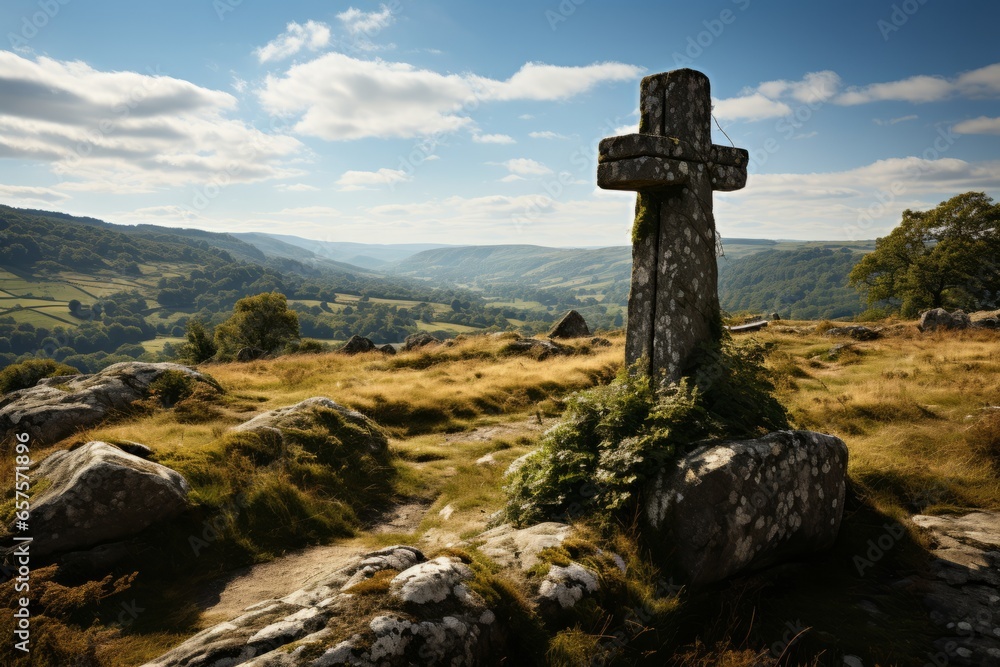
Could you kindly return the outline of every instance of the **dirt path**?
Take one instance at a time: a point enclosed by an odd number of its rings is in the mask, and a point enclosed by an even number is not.
[[[202,610],[202,623],[207,626],[235,617],[247,607],[264,600],[282,597],[302,588],[310,586],[336,570],[349,564],[351,560],[371,550],[371,545],[365,542],[362,536],[327,545],[311,547],[280,556],[272,561],[236,570],[222,577],[206,590],[198,603]],[[416,530],[430,505],[429,501],[399,504],[384,514],[365,530],[365,534],[410,533]],[[482,442],[539,431],[552,425],[555,420],[547,419],[541,423],[535,418],[523,421],[485,426],[469,431],[446,435],[445,442]],[[429,535],[420,543],[423,548],[458,539],[454,534]]]
[[[316,583],[327,575],[349,564],[353,559],[373,549],[360,536],[328,545],[311,547],[283,555],[269,562],[238,569],[224,576],[206,591],[198,603],[203,609],[202,622],[207,626],[235,617],[247,607],[267,599],[279,598]],[[385,514],[368,532],[373,533],[407,533],[416,529],[430,504],[424,503],[410,503],[396,506]]]

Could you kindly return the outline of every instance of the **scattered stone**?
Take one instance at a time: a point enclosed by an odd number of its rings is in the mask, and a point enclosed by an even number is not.
[[[611,347],[612,345],[611,341],[605,338],[601,337],[594,337],[590,339],[590,344],[595,347]]]
[[[465,603],[471,594],[464,582],[472,578],[473,574],[469,567],[457,559],[449,557],[439,557],[432,560],[416,565],[395,576],[390,583],[390,593],[403,602],[420,605],[430,603],[441,603],[452,596]]]
[[[392,356],[397,354],[396,348],[390,344],[386,344],[377,348],[379,352],[387,355]]]
[[[362,441],[364,446],[373,454],[384,454],[388,448],[387,438],[373,421],[359,412],[345,407],[325,397],[314,397],[293,405],[265,412],[230,429],[239,432],[268,431],[276,433],[283,438],[285,429],[306,430],[314,426],[327,427],[317,414],[321,410],[333,410],[339,413],[348,426],[366,434]]]
[[[780,431],[755,440],[707,443],[660,472],[647,491],[646,519],[665,543],[674,547],[678,565],[693,585],[719,581],[734,574],[829,548],[836,540],[843,511],[848,453],[846,445],[839,438],[807,431]]]
[[[774,321],[779,321],[783,318],[781,318],[779,313],[777,312],[772,312],[769,316],[769,320]]]
[[[1000,319],[993,317],[989,318],[984,318],[972,321],[970,326],[974,328],[994,330],[1000,328]]]
[[[187,506],[188,483],[179,473],[159,464],[141,459],[105,442],[92,441],[74,450],[57,451],[44,459],[31,474],[36,481],[48,480],[49,486],[34,498],[32,504],[32,553],[43,555],[63,551],[84,549],[105,542],[131,536],[152,525],[181,513]]]
[[[539,602],[555,605],[562,609],[568,609],[574,606],[583,599],[586,595],[596,593],[599,587],[597,574],[577,563],[574,562],[565,567],[553,565],[539,587]]]
[[[931,332],[941,330],[963,330],[970,327],[971,321],[968,315],[963,310],[956,310],[952,314],[942,308],[937,308],[921,313],[917,328],[922,332]]]
[[[713,209],[713,191],[741,190],[747,181],[748,151],[712,144],[710,83],[706,75],[688,68],[644,77],[641,84],[639,133],[609,138],[600,142],[597,181],[600,188],[638,191],[633,237],[632,273],[625,355],[629,367],[644,359],[643,371],[654,378],[665,372],[668,380],[678,380],[693,353],[718,336],[717,239]]]
[[[924,592],[924,603],[928,607],[932,621],[944,636],[934,642],[935,646],[947,656],[947,665],[974,666],[1000,663],[1000,552],[1000,512],[975,512],[962,516],[913,516],[913,522],[930,533],[933,542],[932,553],[936,558],[932,566],[931,579],[922,581],[918,588]]]
[[[548,338],[565,339],[572,339],[592,336],[590,330],[585,320],[581,314],[575,310],[571,310],[549,331]]]
[[[502,349],[502,353],[511,354],[524,354],[532,356],[539,360],[543,360],[553,355],[566,354],[571,354],[573,350],[550,339],[522,338],[509,343]]]
[[[749,333],[759,331],[768,326],[768,321],[764,320],[735,326],[726,326],[725,329],[731,333]]]
[[[488,453],[475,461],[475,464],[481,466],[491,466],[496,465],[496,461],[493,453]]]
[[[366,555],[356,564],[345,569],[345,573],[350,577],[340,588],[341,591],[346,591],[354,585],[371,577],[378,572],[387,569],[393,569],[401,572],[427,560],[422,552],[415,548],[401,545],[395,545]]]
[[[402,350],[405,352],[419,349],[429,345],[435,345],[441,343],[438,339],[431,335],[425,332],[419,332],[406,337]]]
[[[126,412],[132,404],[148,396],[150,385],[169,371],[180,372],[219,391],[219,385],[211,378],[185,366],[169,363],[124,362],[112,365],[95,374],[70,376],[56,386],[50,383],[40,383],[33,387],[11,392],[0,398],[0,441],[19,431],[30,433],[35,447],[50,445],[82,429],[88,428]]]
[[[371,352],[376,350],[376,345],[369,339],[358,335],[354,335],[338,350],[343,353],[352,355],[357,354]]]
[[[145,459],[149,459],[153,454],[153,450],[145,445],[138,443],[129,441],[115,442],[114,444],[124,451],[134,456]]]
[[[855,349],[853,345],[849,343],[840,343],[832,346],[826,355],[826,359],[830,361],[835,361],[839,359],[842,353],[847,352],[854,351]]]
[[[439,511],[439,515],[446,521],[448,521],[454,513],[455,509],[454,505],[448,504]]]
[[[835,327],[826,331],[826,335],[838,337],[849,337],[858,341],[868,341],[875,340],[881,337],[881,331],[864,326],[846,326],[842,327]]]

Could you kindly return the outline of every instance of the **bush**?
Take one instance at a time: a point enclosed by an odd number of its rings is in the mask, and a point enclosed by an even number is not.
[[[32,387],[41,379],[50,377],[81,374],[77,368],[48,359],[32,359],[6,367],[0,373],[0,395],[21,389]]]
[[[168,370],[149,385],[149,396],[158,400],[163,407],[168,408],[180,401],[191,396],[194,392],[196,380],[189,375],[181,371]]]
[[[611,384],[580,392],[569,398],[563,421],[544,436],[540,448],[514,470],[505,489],[507,496],[504,519],[521,525],[553,518],[572,519],[586,513],[602,521],[617,515],[627,515],[643,483],[698,441],[710,437],[752,437],[788,427],[787,413],[773,395],[774,389],[764,365],[764,347],[754,342],[738,346],[727,339],[718,353],[703,352],[699,374],[658,389],[648,375],[623,370]]]

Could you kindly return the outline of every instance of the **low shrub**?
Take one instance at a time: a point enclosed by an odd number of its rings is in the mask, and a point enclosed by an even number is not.
[[[77,375],[81,373],[77,368],[49,359],[31,359],[20,363],[8,366],[0,372],[0,395],[34,386],[40,379],[68,375]]]

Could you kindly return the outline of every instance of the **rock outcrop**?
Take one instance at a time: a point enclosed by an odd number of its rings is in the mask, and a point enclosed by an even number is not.
[[[406,337],[402,350],[405,352],[419,349],[431,345],[435,345],[441,343],[438,339],[431,335],[425,332],[420,332]]]
[[[137,457],[105,442],[93,441],[71,451],[57,451],[43,460],[32,473],[37,484],[47,480],[49,485],[33,499],[31,516],[32,552],[40,555],[90,547],[94,545],[130,536],[156,523],[177,515],[186,508],[189,485],[179,473],[159,464]]]
[[[219,388],[214,380],[188,367],[171,363],[122,362],[108,367],[96,374],[44,379],[33,387],[12,392],[0,398],[0,439],[5,439],[14,433],[28,431],[36,445],[47,445],[58,441],[81,429],[90,427],[128,409],[132,404],[148,395],[150,385],[169,371],[182,373],[197,381]]]
[[[352,429],[352,441],[361,445],[372,454],[383,455],[388,449],[388,442],[386,437],[374,422],[359,412],[345,407],[326,397],[314,397],[292,405],[265,412],[230,429],[239,432],[269,431],[283,437],[286,430],[306,431],[317,425],[319,414],[322,410],[334,410],[347,426]],[[330,425],[318,421],[321,428],[328,429]]]
[[[972,666],[1000,664],[1000,512],[977,512],[962,516],[913,516],[913,522],[930,533],[935,560],[932,566],[932,579],[915,582],[915,589],[922,593],[933,623],[939,627],[942,636],[934,642],[939,651],[937,664]]]
[[[340,352],[351,355],[370,352],[377,349],[375,343],[369,339],[358,335],[354,335],[340,348]]]
[[[551,356],[561,354],[571,354],[571,349],[552,340],[546,339],[524,338],[512,341],[503,347],[502,352],[508,354],[520,354],[532,356],[539,360],[543,360]]]
[[[564,339],[582,338],[591,336],[591,332],[583,316],[575,310],[570,310],[551,330],[548,335],[549,338]]]
[[[848,326],[832,328],[826,331],[827,336],[848,337],[858,341],[868,341],[875,340],[881,337],[880,330],[858,325],[859,326]]]
[[[647,490],[645,513],[651,528],[663,537],[663,543],[674,549],[673,559],[692,584],[707,584],[741,572],[828,548],[835,542],[843,512],[848,454],[846,445],[836,437],[804,431],[780,431],[755,440],[710,443],[700,447],[660,473]]]
[[[206,629],[144,667],[186,667],[193,666],[300,667],[440,665],[465,666],[495,664],[507,644],[520,640],[470,584],[475,575],[471,567],[453,556],[442,556],[429,560],[414,547],[394,546],[370,553],[306,589],[299,590],[279,600],[269,600],[248,607],[240,617]],[[505,525],[481,535],[475,541],[490,545],[490,554],[515,574],[535,565],[543,547],[559,547],[572,530],[568,525],[552,523],[519,531]],[[599,591],[600,579],[596,573],[576,562],[565,565],[552,565],[530,600],[540,614],[559,614]],[[526,558],[522,545],[534,554]]]
[[[922,332],[931,332],[941,330],[961,330],[969,328],[971,324],[971,320],[967,314],[961,310],[957,310],[951,313],[942,308],[938,308],[922,312],[917,327]]]

